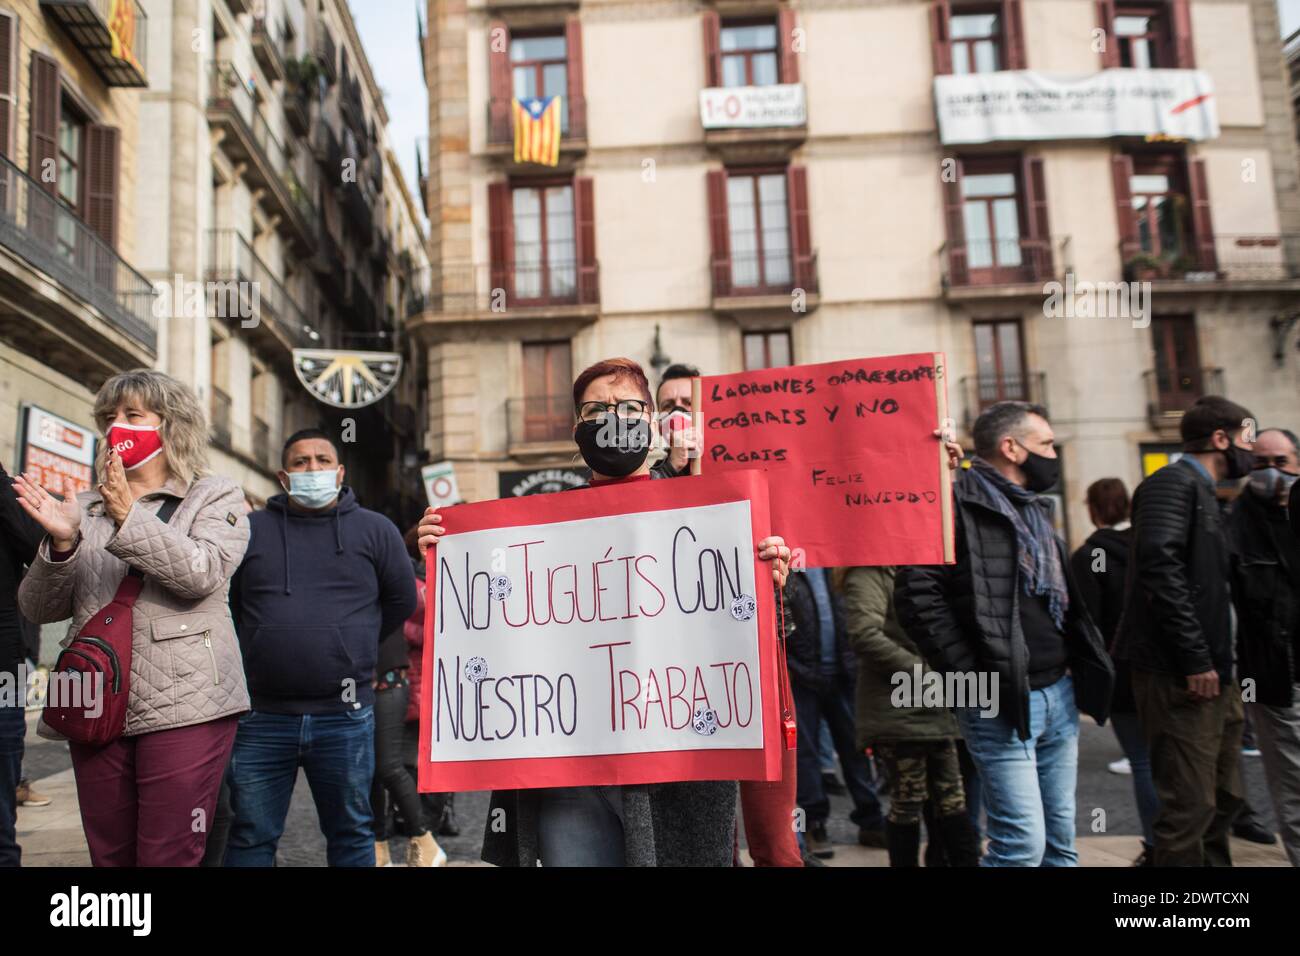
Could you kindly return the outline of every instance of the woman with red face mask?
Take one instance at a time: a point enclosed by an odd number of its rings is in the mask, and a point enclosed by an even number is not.
[[[161,372],[140,369],[110,377],[98,393],[92,414],[104,437],[97,456],[95,490],[57,499],[29,473],[14,480],[19,503],[46,533],[19,591],[19,605],[26,616],[39,624],[72,619],[65,647],[115,598],[128,576],[142,580],[131,613],[129,662],[108,654],[102,680],[82,682],[84,714],[96,720],[112,711],[101,706],[111,681],[125,682],[126,712],[119,734],[104,745],[69,742],[82,819],[92,861],[95,866],[197,866],[203,857],[207,833],[241,713],[249,710],[249,697],[227,597],[229,581],[244,555],[249,534],[242,490],[231,480],[206,474],[207,425],[203,411],[192,389]],[[37,730],[44,736],[59,736],[44,720]]]

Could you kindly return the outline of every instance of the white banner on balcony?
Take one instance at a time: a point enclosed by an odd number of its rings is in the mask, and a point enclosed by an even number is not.
[[[707,129],[786,127],[802,126],[807,123],[804,89],[803,84],[782,84],[758,87],[706,88],[700,91],[700,111],[702,126]]]
[[[1198,141],[1217,138],[1220,132],[1213,83],[1206,72],[1195,70],[1159,70],[1111,69],[1088,75],[1051,75],[1030,71],[1012,71],[967,75],[948,75],[935,77],[935,103],[941,141],[944,145],[1068,139],[1100,139],[1125,136],[1160,137]]]

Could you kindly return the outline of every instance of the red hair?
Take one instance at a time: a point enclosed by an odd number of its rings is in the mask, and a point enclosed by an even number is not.
[[[617,357],[603,360],[592,365],[579,374],[574,383],[573,390],[574,407],[576,412],[582,401],[582,397],[591,383],[597,379],[613,375],[616,381],[628,380],[638,388],[648,405],[653,408],[654,404],[648,380],[641,366],[629,358]]]

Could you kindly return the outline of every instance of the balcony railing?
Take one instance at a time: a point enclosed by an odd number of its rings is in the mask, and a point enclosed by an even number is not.
[[[211,397],[211,429],[212,439],[217,445],[229,449],[232,445],[231,416],[231,397],[218,387],[213,386]]]
[[[234,321],[238,316],[230,314],[232,303],[243,305],[240,319],[250,303],[257,305],[258,326],[268,326],[293,348],[323,347],[319,338],[312,338],[312,328],[299,304],[271,272],[245,239],[236,230],[212,230],[210,236],[208,280],[228,284],[223,288],[214,290],[214,315]]]
[[[99,311],[109,323],[151,351],[156,351],[157,321],[153,312],[153,285],[125,261],[64,204],[10,162],[0,156],[0,245],[51,277],[54,281]]]
[[[353,77],[348,77],[340,89],[339,102],[343,120],[351,127],[363,154],[369,142],[369,132],[366,122],[360,81]]]
[[[41,0],[40,7],[59,23],[109,86],[114,87],[148,87],[147,56],[148,18],[138,0],[130,0],[119,14],[120,23],[111,28],[114,0]],[[119,55],[114,55],[114,36],[116,32]]]
[[[1187,250],[1157,255],[1145,252],[1131,243],[1121,244],[1125,278],[1131,280],[1262,282],[1288,282],[1300,279],[1300,234],[1216,234],[1205,242],[1187,242]]]
[[[1046,373],[1039,371],[1013,371],[997,374],[980,374],[962,377],[958,383],[964,403],[963,427],[969,433],[977,417],[986,409],[997,402],[1015,400],[1046,406]]]
[[[279,205],[279,210],[294,227],[298,238],[308,246],[314,241],[316,216],[310,196],[294,169],[288,153],[272,132],[265,116],[255,101],[249,85],[230,61],[212,61],[209,65],[209,111],[221,120],[235,125],[227,133],[234,132],[238,149],[248,148],[266,173],[251,171],[255,179],[263,181]]]
[[[444,267],[419,269],[412,273],[407,308],[408,317],[426,311],[441,313],[498,313],[596,306],[600,302],[599,267],[597,263],[554,262],[542,265],[452,264]]]
[[[762,254],[731,255],[726,257],[712,256],[711,269],[714,300],[753,297],[785,296],[800,290],[809,295],[819,294],[819,277],[816,252],[805,254],[787,250]]]
[[[270,80],[281,80],[285,78],[285,59],[284,52],[287,46],[286,35],[287,31],[282,23],[278,28],[267,16],[256,16],[253,21],[251,40],[254,56]]]
[[[1148,421],[1154,429],[1166,428],[1176,425],[1182,414],[1200,397],[1207,394],[1225,394],[1222,368],[1213,367],[1196,367],[1178,368],[1158,367],[1144,371],[1143,375],[1148,401]]]
[[[512,100],[506,99],[491,99],[488,104],[488,145],[513,145],[514,130]],[[563,96],[562,103],[564,113],[561,131],[561,149],[568,143],[574,143],[587,140],[587,115],[585,98]]]
[[[330,84],[334,83],[337,78],[337,49],[334,39],[328,30],[322,25],[317,37],[316,52],[323,73]]]
[[[507,399],[506,403],[508,444],[512,448],[525,445],[573,442],[574,410],[572,395],[551,395]]]
[[[944,243],[939,252],[942,285],[946,289],[1020,285],[1046,282],[1063,277],[1070,269],[1070,236],[1055,236],[1047,239],[1029,239],[1025,238],[974,240]]]

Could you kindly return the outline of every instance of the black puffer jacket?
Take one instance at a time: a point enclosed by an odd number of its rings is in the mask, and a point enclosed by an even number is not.
[[[1132,533],[1131,529],[1100,528],[1094,532],[1071,557],[1071,567],[1082,598],[1099,629],[1108,649],[1113,655],[1115,638],[1123,607],[1128,558]],[[1112,713],[1135,713],[1136,707],[1132,692],[1130,669],[1127,662],[1117,661],[1115,686],[1111,709]]]
[[[821,674],[821,623],[812,589],[804,573],[794,572],[789,575],[785,588],[786,638],[787,665],[791,681],[813,690],[825,690],[828,682]],[[831,595],[835,632],[836,677],[854,677],[857,669],[856,659],[846,631],[842,598],[832,591]],[[827,584],[830,588],[829,571]]]
[[[1230,564],[1219,507],[1212,488],[1190,460],[1185,459],[1162,468],[1144,480],[1135,491],[1132,504],[1133,539],[1126,579],[1125,607],[1116,644],[1116,656],[1146,670],[1186,676],[1217,670],[1222,683],[1231,680],[1233,665],[1229,589]]]
[[[1232,547],[1232,592],[1238,620],[1237,637],[1238,677],[1254,679],[1257,702],[1281,708],[1293,705],[1293,684],[1297,678],[1296,629],[1300,612],[1300,568],[1296,562],[1297,543],[1283,539],[1290,536],[1283,508],[1246,491],[1239,497],[1226,523]]]
[[[1022,594],[1015,532],[1009,520],[1000,513],[981,483],[959,478],[954,487],[957,562],[953,565],[900,568],[895,584],[895,601],[900,622],[934,669],[943,672],[991,671],[997,674],[1003,711],[1010,717],[1021,740],[1029,738],[1029,701],[1028,648],[1021,628],[1019,606]],[[1063,545],[1057,542],[1070,593],[1064,630],[1078,709],[1102,723],[1108,718],[1114,673],[1112,664],[1073,579]]]
[[[24,567],[34,561],[37,550],[44,536],[44,532],[18,503],[12,479],[0,465],[0,672],[14,673],[25,657],[24,623],[20,616],[17,603],[17,593]]]

